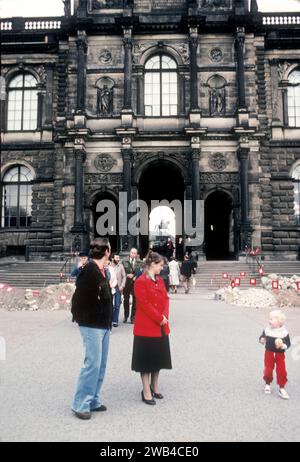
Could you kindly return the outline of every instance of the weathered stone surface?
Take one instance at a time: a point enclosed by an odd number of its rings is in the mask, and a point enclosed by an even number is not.
[[[38,87],[42,94],[39,111],[40,127],[35,132],[8,133],[4,125],[1,167],[5,172],[10,166],[20,163],[29,166],[35,174],[32,189],[32,225],[26,229],[0,228],[0,255],[15,248],[26,249],[31,259],[54,257],[71,250],[78,233],[82,245],[87,246],[94,233],[94,202],[97,195],[116,197],[124,185],[122,149],[126,148],[137,154],[132,160],[132,193],[135,198],[144,185],[135,183],[138,170],[147,170],[150,155],[153,162],[168,161],[183,174],[186,197],[191,197],[191,181],[190,148],[199,149],[199,188],[201,197],[207,199],[214,191],[223,191],[233,202],[234,240],[238,243],[241,214],[240,165],[238,154],[240,148],[249,150],[249,221],[255,237],[255,244],[267,252],[279,253],[287,251],[288,258],[296,258],[300,241],[300,227],[295,224],[293,168],[300,159],[300,140],[296,130],[286,127],[286,115],[283,99],[286,82],[282,81],[300,60],[300,51],[292,44],[298,30],[290,23],[285,29],[288,39],[276,43],[269,37],[268,28],[256,23],[260,19],[248,15],[241,3],[236,12],[239,16],[235,23],[234,12],[210,2],[201,2],[188,9],[185,0],[139,2],[132,15],[139,14],[138,22],[133,15],[133,28],[129,27],[130,17],[117,16],[106,7],[103,15],[86,12],[88,20],[77,19],[76,15],[53,34],[49,31],[26,30],[26,45],[17,53],[13,44],[13,54],[8,45],[2,54],[3,74],[8,86],[11,76],[20,68],[38,77]],[[145,64],[154,53],[162,53],[172,57],[177,64],[178,116],[154,118],[144,116]],[[245,121],[238,126],[239,115],[238,79],[236,61],[236,29],[246,25],[244,53],[245,79]],[[83,160],[82,228],[74,227],[74,210],[76,203],[76,155],[80,150]],[[197,125],[190,115],[191,61],[190,43],[196,41],[196,67],[199,114]],[[126,46],[131,46],[132,67],[130,115],[124,115],[124,77]],[[104,79],[112,83],[112,106],[109,114],[99,116],[98,83]],[[83,46],[85,63],[85,109],[78,110],[78,48]],[[217,114],[211,110],[213,104],[211,82],[216,76],[222,84],[221,111]],[[112,158],[111,168],[106,171],[98,170],[94,161],[105,154]],[[37,43],[43,33],[48,38],[38,51],[29,42]],[[189,26],[200,19],[202,15],[206,16],[205,25]],[[210,161],[216,155],[224,159],[223,166]],[[14,30],[4,33],[10,43]],[[150,10],[161,14],[149,15]],[[2,106],[1,115],[8,109]]]

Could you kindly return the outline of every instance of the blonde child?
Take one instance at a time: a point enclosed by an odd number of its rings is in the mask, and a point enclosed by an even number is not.
[[[270,386],[273,380],[273,371],[276,365],[277,382],[279,386],[279,396],[283,399],[288,400],[289,396],[285,389],[285,386],[287,382],[287,375],[285,361],[285,351],[291,346],[289,334],[285,326],[286,318],[285,314],[280,310],[276,310],[269,313],[269,326],[266,327],[259,339],[260,343],[265,344],[264,370],[265,394],[271,394],[271,388]]]

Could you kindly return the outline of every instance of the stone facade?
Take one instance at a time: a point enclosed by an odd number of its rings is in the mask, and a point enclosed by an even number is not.
[[[249,245],[261,247],[266,259],[299,259],[300,226],[295,223],[293,168],[300,160],[300,127],[289,127],[287,112],[287,86],[290,73],[300,67],[300,17],[296,14],[262,14],[257,11],[256,1],[251,1],[251,11],[245,0],[146,0],[118,0],[114,2],[75,0],[74,12],[65,4],[65,16],[61,18],[44,18],[39,21],[21,18],[1,20],[3,43],[1,76],[5,89],[1,102],[2,127],[1,179],[14,164],[29,166],[33,174],[31,226],[25,228],[0,228],[0,242],[3,249],[25,249],[28,259],[56,258],[74,249],[85,248],[95,235],[95,205],[99,198],[109,198],[117,203],[119,191],[127,191],[133,199],[143,194],[143,173],[154,165],[178,170],[182,178],[184,198],[206,200],[213,194],[224,193],[228,199],[231,224],[224,223],[233,237],[227,257],[239,258]],[[146,117],[144,104],[145,62],[156,54],[168,55],[177,63],[178,115],[166,117]],[[38,102],[38,119],[36,131],[10,131],[7,127],[7,105],[10,80],[19,73],[31,73],[37,80]],[[115,240],[115,247],[125,253],[132,241],[126,237]],[[208,249],[203,246],[195,250],[204,258]]]

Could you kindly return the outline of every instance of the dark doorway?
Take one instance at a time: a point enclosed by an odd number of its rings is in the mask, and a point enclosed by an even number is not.
[[[173,164],[163,159],[155,161],[145,168],[139,180],[138,187],[139,199],[143,200],[147,203],[149,212],[151,211],[150,205],[152,200],[166,200],[170,202],[174,200],[180,200],[183,206],[185,186],[181,171]],[[142,257],[146,255],[149,249],[149,235],[147,236],[140,236],[138,242],[139,252]],[[176,243],[178,240],[178,236],[175,236]]]
[[[120,249],[118,232],[119,228],[119,220],[118,203],[116,199],[112,194],[106,193],[101,193],[97,195],[93,203],[92,210],[92,214],[93,218],[92,223],[92,237],[96,238],[99,237],[108,237],[110,242],[111,248],[111,253],[118,253]],[[108,210],[108,207],[105,207],[103,212],[98,212],[96,209],[98,203],[103,200],[110,201],[115,205],[116,215],[115,221],[113,223],[111,227],[106,219],[103,226],[110,229],[105,233],[99,232],[99,228],[97,225],[98,219],[101,219],[102,216],[107,214]]]
[[[222,191],[217,191],[210,194],[205,201],[205,251],[207,260],[221,260],[234,259],[234,234],[233,211],[233,204],[230,195]]]

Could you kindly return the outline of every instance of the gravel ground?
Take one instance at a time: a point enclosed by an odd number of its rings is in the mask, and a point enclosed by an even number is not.
[[[0,441],[72,441],[123,442],[138,441],[142,442],[237,441],[300,441],[300,354],[295,347],[287,353],[287,364],[290,381],[287,388],[291,397],[290,401],[282,401],[276,394],[276,385],[271,396],[264,396],[262,378],[263,348],[258,342],[258,338],[266,322],[268,310],[233,306],[209,299],[203,295],[171,295],[171,342],[173,370],[161,372],[161,391],[166,397],[154,407],[147,406],[140,401],[141,386],[139,376],[130,370],[132,346],[132,326],[122,324],[112,332],[107,373],[103,389],[103,402],[108,408],[108,412],[94,415],[91,421],[80,421],[73,416],[70,409],[75,385],[81,365],[82,357],[81,340],[77,326],[71,323],[70,315],[67,311],[15,312],[0,311],[0,335],[7,340],[7,361],[0,361]],[[300,310],[288,308],[288,325],[292,338],[300,340]]]

